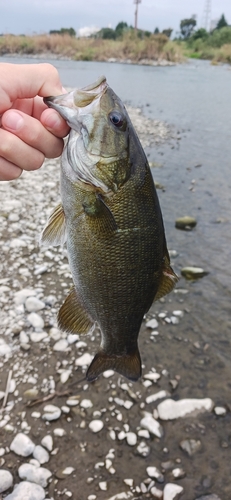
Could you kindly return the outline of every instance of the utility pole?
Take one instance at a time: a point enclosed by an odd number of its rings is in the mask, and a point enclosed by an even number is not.
[[[211,0],[205,0],[205,3],[203,15],[203,19],[202,24],[204,28],[208,31],[210,31],[211,13]]]
[[[134,4],[136,5],[135,12],[135,21],[134,26],[135,30],[137,30],[137,26],[138,10],[138,4],[142,3],[141,2],[141,0],[134,0]]]

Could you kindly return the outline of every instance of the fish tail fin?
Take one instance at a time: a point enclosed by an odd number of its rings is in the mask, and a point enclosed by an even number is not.
[[[141,369],[141,360],[138,348],[131,354],[128,354],[120,356],[112,355],[108,355],[105,351],[100,351],[96,354],[87,371],[86,377],[89,382],[94,381],[99,375],[105,371],[110,369],[114,370],[132,381],[136,381],[140,378],[142,370]]]

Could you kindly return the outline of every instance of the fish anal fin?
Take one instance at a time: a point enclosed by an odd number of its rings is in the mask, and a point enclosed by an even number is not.
[[[168,253],[168,251],[164,258],[162,272],[159,285],[154,301],[156,301],[172,291],[179,279],[178,277],[173,270],[170,265],[170,261]]]
[[[65,217],[63,207],[61,202],[53,211],[50,216],[45,227],[42,232],[40,241],[41,245],[48,246],[54,246],[63,245],[66,240],[66,232]]]
[[[138,348],[134,353],[120,356],[112,355],[108,355],[105,351],[100,351],[96,354],[87,371],[86,375],[87,381],[91,382],[98,378],[100,374],[109,369],[111,369],[117,372],[132,381],[136,381],[140,378],[142,370],[141,369],[141,361],[140,356]]]
[[[88,315],[81,303],[78,297],[75,287],[73,287],[61,307],[58,313],[58,325],[60,329],[66,331],[70,333],[80,333],[78,334],[88,333],[94,327],[94,323]]]

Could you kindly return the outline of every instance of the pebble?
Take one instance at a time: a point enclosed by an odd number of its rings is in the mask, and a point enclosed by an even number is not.
[[[48,336],[46,332],[34,332],[30,333],[30,338],[32,342],[36,343],[40,342],[46,338],[48,338]]]
[[[168,391],[162,390],[158,392],[147,397],[146,399],[146,403],[149,404],[156,401],[158,399],[162,399],[170,396],[170,393]]]
[[[183,216],[185,217],[181,217],[177,219],[176,219],[175,223],[175,227],[179,229],[188,230],[189,230],[195,227],[197,223],[196,219],[194,217],[188,216]]]
[[[39,328],[43,329],[44,327],[44,322],[41,316],[39,315],[35,312],[31,312],[27,317],[28,322],[35,328]]]
[[[56,420],[60,417],[61,413],[61,409],[59,407],[52,405],[46,405],[43,410],[45,412],[42,417],[44,420],[51,421]]]
[[[45,448],[42,447],[44,446],[37,445],[34,450],[33,453],[34,458],[41,464],[47,463],[49,460],[49,455]]]
[[[46,487],[48,484],[48,480],[52,475],[52,474],[48,469],[41,467],[37,467],[34,465],[26,463],[24,463],[19,467],[18,472],[20,478],[27,481],[38,484],[42,487]]]
[[[72,372],[70,371],[72,370],[65,370],[61,373],[60,378],[60,382],[63,384],[65,384],[69,378]]]
[[[84,354],[75,360],[75,365],[78,366],[82,367],[87,366],[90,364],[93,358],[89,353],[84,353]]]
[[[60,437],[64,437],[62,436],[66,435],[66,431],[62,428],[55,428],[53,432],[55,436]]]
[[[87,399],[83,399],[80,403],[80,406],[85,409],[87,409],[93,407],[93,404],[91,400]]]
[[[151,493],[154,498],[162,500],[161,499],[163,498],[163,494],[162,490],[159,489],[154,486],[150,489],[150,491]]]
[[[2,493],[6,491],[8,489],[13,485],[13,477],[11,473],[7,470],[1,469],[0,472],[0,493]]]
[[[155,329],[157,328],[159,324],[157,320],[154,318],[150,320],[146,323],[146,327],[148,328]]]
[[[28,297],[35,296],[36,294],[35,290],[31,289],[23,289],[15,293],[14,297],[14,301],[16,305],[20,305],[25,303],[25,302]]]
[[[194,455],[196,452],[200,450],[202,445],[200,440],[191,439],[181,440],[180,445],[181,449],[187,453],[190,456]]]
[[[155,479],[160,483],[164,482],[164,478],[163,474],[159,471],[157,467],[151,466],[150,466],[146,468],[146,471],[149,477]]]
[[[144,417],[141,421],[140,423],[141,427],[142,427],[150,432],[150,434],[152,434],[160,438],[163,436],[163,429],[161,425],[159,423],[150,413],[146,412],[144,412],[145,416]]]
[[[96,420],[92,420],[89,424],[89,428],[93,433],[97,433],[101,431],[104,426],[103,421],[95,419]]]
[[[227,411],[226,408],[217,406],[214,409],[214,413],[218,416],[222,416],[226,415]]]
[[[143,441],[141,441],[139,445],[138,445],[136,449],[137,449],[138,454],[142,456],[143,457],[147,457],[149,455],[150,451],[150,446],[149,446]]]
[[[54,344],[53,349],[55,351],[60,351],[62,352],[66,350],[68,346],[68,341],[65,339],[61,339],[59,340]]]
[[[173,483],[169,483],[165,485],[163,492],[163,500],[177,500],[183,492],[183,487],[180,486]]]
[[[4,356],[11,353],[11,347],[7,344],[1,339],[0,340],[0,356]]]
[[[151,372],[149,373],[144,375],[144,378],[152,381],[155,382],[160,379],[160,374],[159,374],[156,372]]]
[[[199,267],[189,266],[181,269],[181,272],[182,276],[189,280],[192,280],[201,278],[209,274],[209,273],[202,268]]]
[[[48,435],[44,436],[44,437],[41,442],[42,446],[44,446],[48,451],[52,451],[53,447],[53,439],[51,435]]]
[[[126,436],[126,440],[128,445],[131,446],[135,446],[137,443],[137,437],[135,433],[133,432],[128,432]]]
[[[15,486],[15,487],[12,493],[6,496],[4,500],[44,500],[45,496],[45,492],[43,488],[40,486],[36,484],[26,481],[24,481]]]
[[[172,474],[175,479],[179,479],[185,477],[185,473],[183,469],[181,468],[176,468],[172,470]]]
[[[18,433],[13,440],[10,446],[10,450],[17,454],[21,456],[26,457],[32,454],[34,450],[35,446],[35,445],[30,438],[26,435],[22,433]]]
[[[212,400],[209,397],[204,399],[184,399],[177,401],[171,400],[173,399],[168,399],[160,403],[157,407],[158,414],[160,419],[165,420],[171,420],[187,416],[195,416],[206,411],[212,411],[214,405]]]
[[[25,306],[28,312],[36,312],[45,308],[45,303],[37,298],[38,297],[31,296],[33,297],[28,297],[25,302]]]
[[[133,493],[129,492],[122,492],[117,494],[112,497],[111,497],[106,500],[127,500],[133,498]]]

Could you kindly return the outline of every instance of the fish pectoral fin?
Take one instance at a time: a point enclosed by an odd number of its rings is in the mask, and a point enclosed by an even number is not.
[[[78,333],[80,334],[87,333],[94,327],[94,323],[88,315],[81,303],[78,297],[75,287],[73,287],[65,300],[58,313],[58,324],[59,328],[70,333]]]
[[[119,356],[113,355],[108,355],[105,351],[100,351],[96,354],[87,371],[86,377],[89,382],[93,381],[98,378],[100,374],[109,369],[114,370],[120,374],[133,381],[135,381],[139,379],[141,375],[141,361],[138,349],[135,352],[131,354]]]
[[[156,301],[172,291],[179,279],[178,277],[173,270],[170,265],[170,261],[169,257],[168,252],[167,252],[164,258],[162,272],[158,289],[154,299],[154,301]]]
[[[47,223],[42,232],[40,240],[41,245],[48,246],[53,246],[64,245],[66,238],[66,231],[65,216],[62,204],[60,203],[54,210],[51,214],[47,222]]]
[[[87,200],[83,202],[83,207],[84,211],[89,217],[89,221],[91,224],[93,229],[99,233],[102,234],[108,235],[117,230],[117,225],[114,217],[110,209],[107,205],[99,193],[93,199]]]

